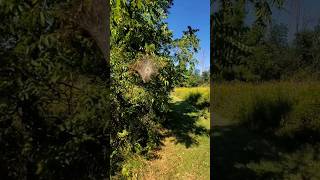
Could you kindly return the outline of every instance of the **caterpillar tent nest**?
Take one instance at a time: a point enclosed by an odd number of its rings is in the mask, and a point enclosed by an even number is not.
[[[132,69],[136,71],[140,76],[144,83],[146,83],[150,81],[151,80],[153,76],[155,76],[159,73],[159,69],[163,67],[165,65],[159,61],[158,62],[154,55],[142,55],[137,58],[135,62],[132,66]]]

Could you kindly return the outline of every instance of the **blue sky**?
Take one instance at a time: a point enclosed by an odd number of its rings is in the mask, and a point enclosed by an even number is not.
[[[198,37],[200,40],[200,50],[195,57],[198,59],[199,63],[196,68],[200,70],[208,70],[210,66],[210,0],[174,0],[173,5],[169,11],[169,15],[167,20],[169,28],[173,31],[174,38],[178,38],[182,36],[182,32],[187,29],[187,25],[200,30],[197,33]]]

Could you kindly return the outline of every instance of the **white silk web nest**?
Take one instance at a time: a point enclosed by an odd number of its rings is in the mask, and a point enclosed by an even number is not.
[[[160,67],[159,66],[156,62],[154,57],[150,55],[145,55],[137,59],[135,63],[133,64],[132,68],[139,74],[145,84],[151,80],[152,76],[156,76],[158,73]]]

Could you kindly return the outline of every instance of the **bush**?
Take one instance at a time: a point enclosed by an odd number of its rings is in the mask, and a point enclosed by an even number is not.
[[[241,106],[239,113],[239,120],[250,128],[254,130],[258,130],[258,131],[267,133],[271,131],[271,132],[280,127],[281,122],[292,110],[293,102],[290,98],[281,93],[274,96],[266,95],[255,95],[252,99],[252,104],[245,106]]]
[[[190,93],[189,93],[185,100],[186,101],[192,105],[199,109],[203,109],[207,107],[209,107],[210,103],[208,98],[206,97],[205,96],[205,95],[198,92],[192,92]]]
[[[315,103],[310,100],[303,100],[298,103],[292,110],[292,111],[289,116],[285,118],[282,124],[282,129],[279,130],[278,134],[296,139],[298,139],[305,142],[305,141],[312,142],[316,142],[320,140],[320,112],[319,99],[314,99]]]

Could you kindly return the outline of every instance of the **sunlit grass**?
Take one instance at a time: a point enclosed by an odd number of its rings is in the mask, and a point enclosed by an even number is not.
[[[209,100],[210,94],[210,88],[209,86],[207,87],[195,87],[187,88],[185,87],[175,88],[173,92],[172,91],[172,96],[179,97],[177,98],[183,99],[188,98],[186,97],[192,93],[199,93],[201,94]]]
[[[280,96],[285,96],[291,99],[295,102],[300,101],[308,101],[312,103],[318,99],[320,99],[320,82],[266,82],[257,84],[249,83],[226,83],[218,84],[214,85],[213,96],[213,107],[214,113],[216,113],[227,118],[234,118],[241,108],[250,106],[256,98],[258,96],[266,98],[276,98]]]
[[[178,140],[176,136],[171,136],[163,140],[164,144],[159,151],[155,152],[159,155],[159,158],[148,160],[141,158],[136,158],[130,159],[125,167],[131,172],[131,177],[134,179],[203,179],[209,179],[210,175],[210,141],[208,133],[202,134],[195,134],[191,131],[187,133],[196,143],[188,147],[183,143]],[[172,93],[173,113],[178,115],[173,117],[172,121],[179,123],[195,118],[195,126],[202,127],[208,131],[210,127],[210,121],[209,112],[207,108],[199,110],[187,101],[188,97],[193,94],[201,93],[201,99],[209,102],[209,87],[197,87],[193,88],[176,88]],[[191,108],[196,110],[189,112],[185,110]],[[175,128],[179,127],[179,125],[175,123]],[[188,126],[184,126],[183,128],[188,128]]]

